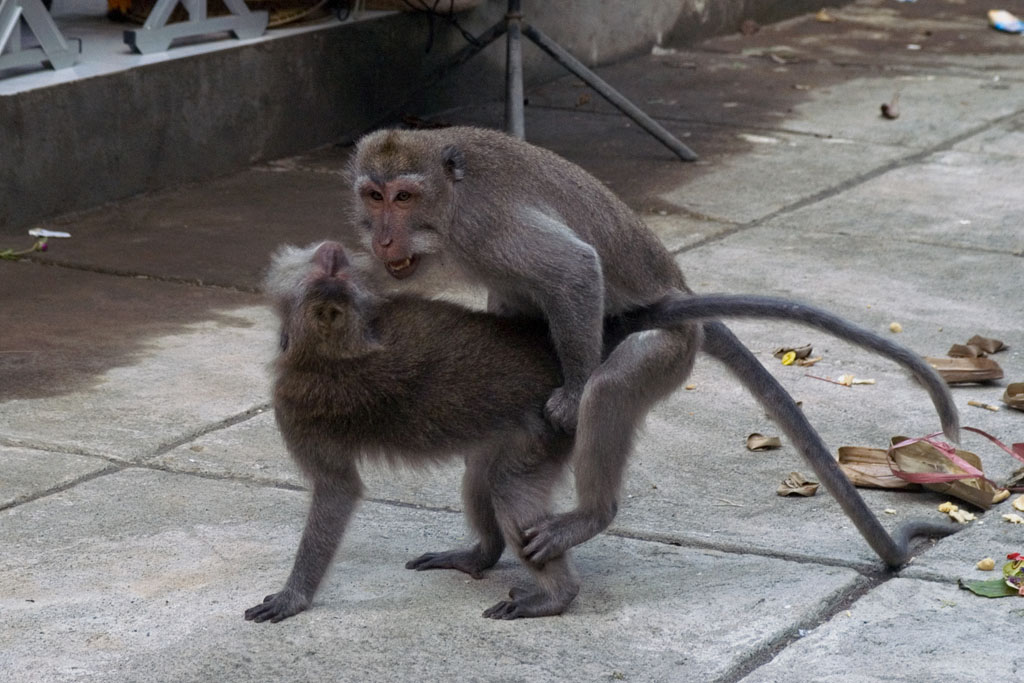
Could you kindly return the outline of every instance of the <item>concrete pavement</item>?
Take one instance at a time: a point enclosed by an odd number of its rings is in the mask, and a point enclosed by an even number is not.
[[[779,498],[774,489],[791,470],[811,474],[791,447],[754,454],[743,447],[749,432],[779,432],[721,366],[701,359],[691,384],[653,412],[633,458],[623,503],[613,528],[574,553],[584,587],[570,610],[560,617],[501,624],[478,616],[526,574],[508,556],[481,581],[447,572],[407,572],[403,562],[423,552],[465,543],[456,465],[428,473],[370,472],[365,501],[311,610],[277,625],[244,623],[241,612],[283,584],[297,544],[308,500],[266,408],[276,325],[255,288],[272,248],[345,233],[343,171],[349,148],[327,147],[201,184],[175,188],[60,218],[45,226],[74,234],[25,262],[0,262],[0,670],[8,681],[407,680],[549,681],[578,680],[858,681],[1009,680],[1024,668],[1018,640],[1024,605],[1018,598],[988,600],[957,589],[957,578],[991,578],[973,567],[980,558],[1024,550],[1024,526],[1005,523],[1008,501],[923,551],[901,573],[888,573],[825,491],[809,499]],[[819,22],[814,15],[606,67],[600,73],[700,153],[701,161],[685,165],[569,77],[528,92],[527,137],[585,166],[627,200],[672,247],[695,290],[775,294],[819,304],[888,336],[891,321],[903,325],[898,340],[925,355],[940,355],[975,334],[1000,338],[1011,348],[994,356],[1007,373],[1004,381],[953,388],[963,421],[1011,442],[1024,441],[1024,415],[999,402],[1006,383],[1024,381],[1024,230],[1021,226],[1024,112],[1021,39],[988,29],[982,2],[858,0]],[[818,333],[788,324],[746,321],[731,325],[802,405],[829,445],[883,446],[893,434],[923,435],[938,428],[928,398],[893,364]],[[939,494],[864,491],[865,498],[888,526],[920,517],[940,521]],[[875,386],[839,387],[780,364],[770,353],[777,346],[810,342],[822,358],[813,375],[873,377]],[[991,479],[1004,480],[1020,463],[976,436],[966,435],[963,447],[979,454]],[[436,120],[500,126],[502,105],[442,111]],[[898,93],[901,117],[884,120],[878,107]],[[4,233],[1,249],[29,242],[24,234]],[[970,398],[1001,406],[997,413],[968,406]]]

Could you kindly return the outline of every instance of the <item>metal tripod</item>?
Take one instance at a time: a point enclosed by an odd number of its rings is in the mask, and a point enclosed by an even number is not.
[[[521,9],[521,0],[508,0],[508,9],[505,17],[478,36],[474,42],[456,53],[440,71],[444,72],[465,62],[503,35],[507,35],[505,125],[508,133],[521,139],[525,137],[523,103],[524,97],[521,36],[525,36],[556,61],[585,82],[610,103],[629,117],[684,161],[693,161],[698,158],[696,154],[668,131],[533,25],[524,24]]]

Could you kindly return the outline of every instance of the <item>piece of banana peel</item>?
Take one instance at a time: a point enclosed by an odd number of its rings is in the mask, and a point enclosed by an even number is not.
[[[919,484],[908,482],[896,475],[893,470],[914,474],[940,473],[944,474],[964,472],[933,446],[923,441],[919,441],[894,448],[891,452],[884,449],[846,446],[839,449],[839,466],[855,486],[870,488],[917,490],[923,488],[957,498],[983,509],[988,509],[998,500],[1005,499],[1007,492],[986,479],[978,478],[963,479],[954,481]],[[977,454],[957,449],[955,454],[979,470],[983,469]],[[904,436],[894,436],[890,442],[895,445],[907,440]]]

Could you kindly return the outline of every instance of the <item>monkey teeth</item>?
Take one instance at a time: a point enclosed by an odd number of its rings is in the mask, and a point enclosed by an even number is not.
[[[404,259],[385,263],[388,272],[397,279],[402,279],[412,275],[416,268],[418,261],[416,255]]]

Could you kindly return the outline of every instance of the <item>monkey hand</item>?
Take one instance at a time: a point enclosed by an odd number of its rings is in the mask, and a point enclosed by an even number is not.
[[[545,406],[545,416],[552,425],[570,435],[575,433],[578,416],[578,411],[582,393],[582,389],[574,390],[563,385],[553,391]]]
[[[302,595],[292,589],[286,588],[280,592],[266,596],[262,603],[246,610],[244,616],[245,620],[260,623],[268,620],[272,623],[276,623],[307,609],[311,601],[308,596]]]

